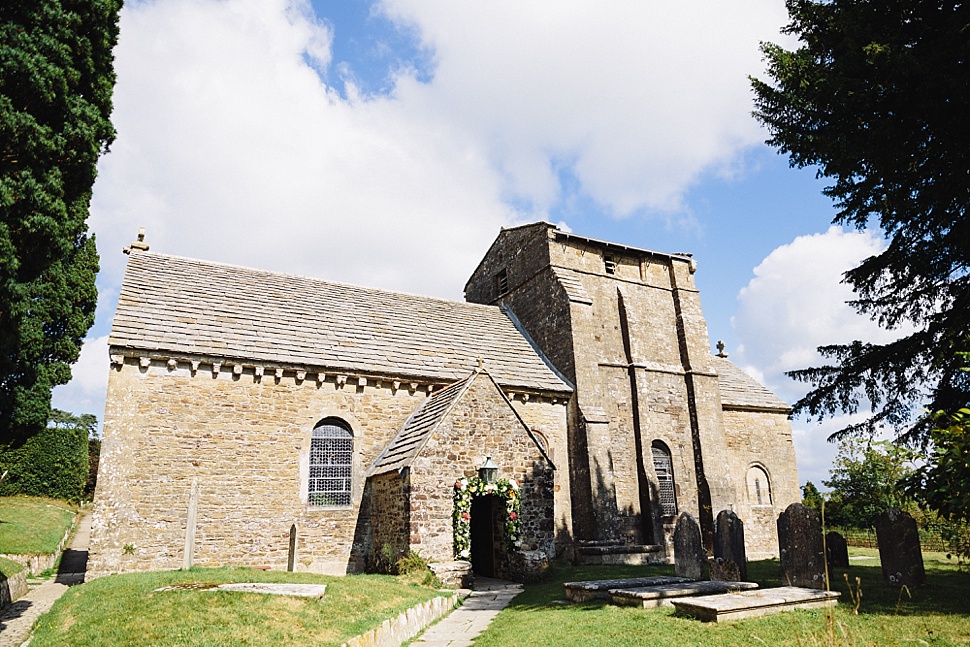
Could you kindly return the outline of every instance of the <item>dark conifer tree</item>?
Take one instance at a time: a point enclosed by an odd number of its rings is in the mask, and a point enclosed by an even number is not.
[[[3,0],[0,4],[0,445],[17,446],[45,427],[50,415],[51,388],[71,379],[70,365],[78,359],[81,341],[93,322],[97,295],[95,285],[98,257],[93,236],[88,233],[87,219],[97,161],[115,136],[109,119],[114,80],[112,51],[117,41],[120,0]]]
[[[958,352],[970,350],[970,223],[967,212],[970,197],[970,11],[962,1],[878,0],[786,0],[791,22],[785,30],[801,41],[794,52],[772,44],[763,45],[770,82],[754,79],[756,116],[771,131],[768,143],[789,156],[793,167],[815,166],[820,176],[834,181],[824,191],[838,207],[836,223],[858,228],[879,227],[889,246],[844,275],[856,294],[853,306],[885,327],[913,326],[913,332],[890,344],[859,342],[821,347],[828,364],[791,373],[814,387],[794,408],[815,417],[862,410],[868,419],[833,436],[872,431],[884,424],[902,433],[903,440],[923,441],[931,424],[929,417],[912,417],[920,408],[953,411],[969,402],[970,374],[960,371]]]

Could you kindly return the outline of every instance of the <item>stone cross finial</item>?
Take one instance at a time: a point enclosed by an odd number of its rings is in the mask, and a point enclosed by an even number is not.
[[[140,227],[137,236],[137,240],[131,244],[123,250],[125,254],[130,254],[132,250],[145,251],[149,251],[149,245],[144,242],[145,238],[145,231],[144,227]]]
[[[477,361],[477,371],[482,371],[484,366],[483,365],[483,358],[478,356]]]
[[[719,340],[716,345],[718,352],[716,356],[723,358],[727,358],[728,354],[724,351],[726,347],[723,341]]]

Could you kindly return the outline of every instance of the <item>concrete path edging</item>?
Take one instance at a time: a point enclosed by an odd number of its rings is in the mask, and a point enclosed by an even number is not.
[[[470,647],[473,642],[488,626],[491,622],[523,589],[522,584],[480,577],[474,580],[474,589],[459,608],[455,609],[452,613],[426,630],[418,639],[411,643],[413,647]]]
[[[348,640],[342,647],[398,647],[419,634],[437,620],[453,611],[458,603],[468,595],[469,590],[460,590],[450,596],[437,597],[410,608],[393,618],[386,620],[378,627]]]

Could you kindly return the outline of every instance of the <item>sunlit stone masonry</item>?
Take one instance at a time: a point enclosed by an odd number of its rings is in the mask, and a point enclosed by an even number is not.
[[[502,230],[465,286],[466,303],[409,295],[160,254],[150,251],[142,236],[132,246],[109,342],[109,383],[89,567],[90,577],[119,572],[230,564],[330,573],[382,570],[412,550],[434,564],[467,560],[477,574],[520,579],[558,557],[588,563],[673,561],[673,521],[685,510],[698,518],[707,548],[713,539],[713,511],[733,510],[744,523],[746,554],[753,559],[777,554],[776,516],[800,496],[787,406],[719,353],[712,355],[694,276],[698,264],[687,254],[665,254],[574,235],[544,222]]]

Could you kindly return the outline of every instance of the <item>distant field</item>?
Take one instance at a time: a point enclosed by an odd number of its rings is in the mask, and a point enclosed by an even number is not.
[[[62,501],[31,497],[0,497],[0,554],[49,554],[54,552],[72,522],[76,511],[76,507]]]
[[[929,585],[906,593],[883,585],[877,550],[850,548],[850,556],[870,558],[852,560],[850,568],[832,572],[832,588],[842,593],[840,605],[831,613],[824,610],[801,610],[723,624],[711,624],[675,615],[672,608],[650,610],[610,605],[606,603],[564,604],[563,581],[673,574],[673,566],[629,567],[576,567],[556,569],[549,581],[528,586],[475,642],[476,647],[512,647],[521,645],[592,646],[645,646],[678,647],[682,645],[719,647],[760,645],[809,647],[820,645],[953,645],[970,643],[970,575],[940,553],[923,554]],[[782,585],[778,560],[749,562],[749,578],[764,587]],[[856,577],[860,578],[863,595],[857,616],[852,613],[853,606],[843,574],[847,572],[854,587]]]
[[[223,568],[113,575],[70,588],[48,613],[40,618],[30,647],[100,647],[105,645],[146,646],[190,646],[229,645],[266,646],[337,645],[380,624],[384,620],[442,593],[392,576],[362,575],[335,577],[299,573]],[[181,590],[155,591],[171,585],[196,586],[229,582],[287,582],[328,584],[326,594],[322,600],[261,594],[204,590]]]

